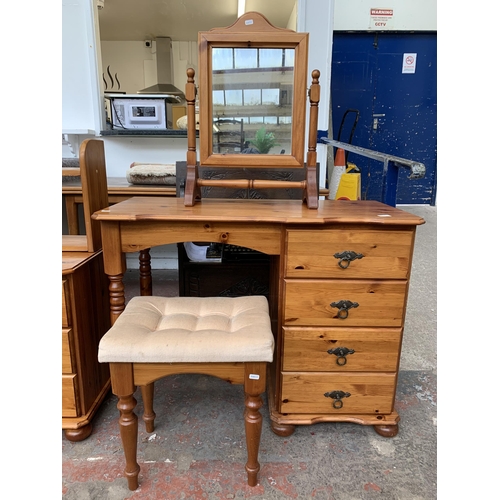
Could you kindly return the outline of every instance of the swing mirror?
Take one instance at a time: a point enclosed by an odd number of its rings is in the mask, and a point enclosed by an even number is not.
[[[199,33],[199,108],[200,166],[276,168],[303,168],[307,93],[307,66],[308,34],[274,27],[260,14],[251,12],[242,16],[231,26]]]

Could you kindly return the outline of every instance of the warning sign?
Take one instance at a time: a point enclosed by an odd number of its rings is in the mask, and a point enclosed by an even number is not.
[[[373,29],[383,30],[388,29],[392,27],[393,13],[393,9],[379,8],[370,8],[370,28]]]
[[[417,54],[415,53],[404,53],[403,56],[403,61],[402,72],[403,74],[408,73],[415,73],[416,68],[416,64]]]

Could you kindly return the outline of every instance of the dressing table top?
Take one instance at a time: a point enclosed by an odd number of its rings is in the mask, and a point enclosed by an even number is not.
[[[419,225],[425,222],[422,218],[394,207],[375,201],[319,200],[318,210],[310,210],[301,200],[264,200],[206,199],[192,207],[185,206],[183,198],[141,197],[133,197],[129,199],[94,213],[93,218],[102,221],[199,221],[256,222],[286,224],[348,224]]]

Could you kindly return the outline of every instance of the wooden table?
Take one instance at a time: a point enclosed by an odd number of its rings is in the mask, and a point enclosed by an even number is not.
[[[191,207],[186,207],[182,198],[134,197],[93,214],[102,224],[104,269],[109,278],[110,310],[112,324],[125,308],[123,276],[125,271],[124,253],[141,251],[141,294],[152,294],[148,254],[150,247],[187,241],[197,241],[227,243],[255,249],[270,255],[270,310],[276,349],[267,389],[272,430],[280,436],[290,435],[297,425],[308,425],[318,422],[344,421],[373,426],[380,435],[390,437],[397,434],[399,418],[394,403],[416,226],[425,223],[422,218],[376,201],[346,201],[320,200],[318,210],[311,210],[298,200],[235,200],[205,199]]]
[[[134,196],[165,196],[176,197],[176,187],[164,185],[134,185],[129,183],[126,178],[116,177],[107,177],[108,191],[108,199],[110,204],[114,204],[125,200]],[[70,235],[79,234],[78,204],[83,204],[81,180],[70,180],[65,180],[62,184],[62,194],[64,198],[68,224],[68,231]]]

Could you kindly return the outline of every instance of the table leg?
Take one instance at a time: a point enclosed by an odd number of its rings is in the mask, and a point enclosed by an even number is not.
[[[66,211],[68,226],[68,231],[70,235],[76,235],[80,234],[79,229],[78,209],[78,205],[76,202],[76,196],[66,195],[64,196],[65,200]]]
[[[112,326],[125,307],[125,287],[123,282],[123,278],[126,268],[125,254],[122,252],[120,226],[119,222],[115,222],[101,221],[102,246],[103,250],[104,270],[109,279],[110,314]]]
[[[151,262],[150,249],[149,248],[140,251],[139,259],[140,265],[140,296],[152,296],[152,285],[151,266]]]

